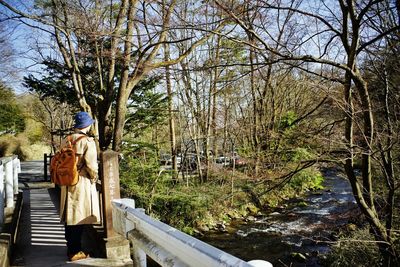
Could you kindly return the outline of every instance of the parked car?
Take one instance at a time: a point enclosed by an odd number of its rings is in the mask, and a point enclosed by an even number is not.
[[[235,167],[236,166],[242,166],[246,165],[246,161],[242,158],[238,156],[236,156],[231,162],[232,167],[234,162]]]
[[[219,156],[218,158],[217,156],[216,163],[219,164],[220,164],[224,166],[228,166],[230,163],[230,158],[225,156]]]
[[[182,163],[180,165],[180,170],[183,171],[195,171],[197,168],[197,162],[195,158],[191,157],[187,157],[185,158],[184,158]]]
[[[163,154],[161,155],[160,156],[160,164],[163,165],[171,165],[172,163],[172,159],[171,155],[167,154]]]

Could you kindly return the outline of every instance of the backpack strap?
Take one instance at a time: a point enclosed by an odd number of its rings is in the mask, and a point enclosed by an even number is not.
[[[71,148],[80,140],[85,137],[87,137],[86,135],[82,135],[77,138],[77,139],[73,141],[72,139],[72,135],[68,135],[67,138],[67,147]]]
[[[66,146],[70,148],[72,148],[72,141],[73,143],[71,135],[68,135],[67,137],[67,141]]]
[[[71,145],[76,152],[75,147],[76,143],[80,140],[88,136],[84,134],[80,136],[73,141],[72,140]],[[81,161],[81,159],[83,155],[79,155],[81,154],[77,155],[78,159],[77,164],[78,173],[84,166]],[[71,134],[70,136],[67,137],[71,138]]]
[[[82,135],[78,137],[78,138],[71,142],[71,145],[74,146],[77,142],[85,137],[88,137],[86,135]],[[71,139],[71,135],[69,135],[68,137],[69,141]]]

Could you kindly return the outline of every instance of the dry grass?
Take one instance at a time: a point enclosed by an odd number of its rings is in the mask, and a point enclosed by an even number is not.
[[[14,155],[12,154],[18,155],[19,159],[24,161],[27,160],[38,160],[43,159],[43,153],[50,153],[50,146],[40,143],[30,144],[28,138],[24,135],[12,136],[14,135],[4,135],[0,137],[0,157]]]

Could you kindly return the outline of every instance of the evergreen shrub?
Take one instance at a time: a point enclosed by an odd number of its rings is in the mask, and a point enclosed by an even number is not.
[[[121,190],[123,197],[128,197],[134,199],[137,207],[145,208],[147,213],[154,217],[158,218],[164,222],[184,231],[190,232],[196,220],[199,220],[205,213],[208,198],[203,196],[196,191],[179,184],[173,183],[170,171],[161,170],[157,155],[150,147],[139,147],[133,151],[129,151],[125,159],[120,166]]]
[[[295,174],[290,181],[288,185],[296,190],[301,190],[299,191],[308,190],[316,190],[323,189],[323,183],[324,179],[322,175],[317,169],[313,168],[309,168],[301,171]]]

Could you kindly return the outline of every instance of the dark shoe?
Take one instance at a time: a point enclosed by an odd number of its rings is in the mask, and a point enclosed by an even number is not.
[[[71,261],[75,261],[83,259],[87,259],[85,258],[89,257],[89,254],[85,254],[84,252],[80,251],[79,252],[75,254],[70,256],[69,259]]]

